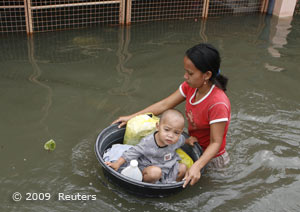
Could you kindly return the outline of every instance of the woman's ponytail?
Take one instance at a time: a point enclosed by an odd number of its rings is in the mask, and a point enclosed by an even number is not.
[[[214,81],[213,83],[219,88],[223,90],[225,92],[227,89],[228,78],[222,75],[223,74],[218,74],[213,81]]]

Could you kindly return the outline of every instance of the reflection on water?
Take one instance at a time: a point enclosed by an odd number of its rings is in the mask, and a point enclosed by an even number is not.
[[[300,135],[300,99],[298,94],[300,74],[298,70],[299,62],[299,16],[288,19],[257,15],[241,17],[226,17],[193,22],[189,21],[175,21],[139,24],[128,27],[111,27],[37,34],[28,38],[22,35],[12,36],[2,36],[0,42],[0,94],[1,98],[0,115],[0,153],[1,211],[178,211],[300,211],[300,161],[299,157]],[[183,80],[182,60],[186,49],[198,42],[210,42],[220,49],[222,57],[222,73],[230,78],[228,94],[232,105],[232,120],[229,132],[227,149],[231,156],[231,163],[226,169],[215,172],[207,170],[198,184],[170,197],[162,198],[139,198],[128,193],[110,182],[103,174],[94,154],[94,145],[98,133],[120,115],[129,114],[164,97],[175,90]],[[26,192],[49,192],[53,197],[48,201],[28,201],[12,202],[11,195],[18,190],[25,198]],[[57,194],[62,192],[68,194],[79,194],[97,195],[97,201],[57,201]],[[54,139],[57,144],[56,150],[49,153],[43,150],[43,144],[50,139]],[[183,104],[178,109],[183,110]]]
[[[273,32],[270,39],[271,39],[272,44],[268,49],[269,53],[274,57],[280,57],[281,55],[279,51],[279,50],[276,49],[283,48],[287,43],[287,35],[289,34],[291,26],[292,17],[285,17],[287,18],[283,18],[273,19],[278,23],[274,23],[275,26],[272,31],[274,31]]]
[[[45,97],[46,95],[45,103],[41,110],[42,110],[43,115],[41,118],[40,123],[43,124],[49,113],[49,110],[52,104],[52,91],[51,87],[50,87],[44,83],[39,81],[38,78],[41,76],[42,72],[35,58],[34,53],[34,46],[33,39],[31,36],[28,40],[28,56],[29,56],[28,60],[29,62],[32,66],[33,73],[29,77],[29,81],[38,85],[42,88],[46,90],[46,92]]]
[[[293,17],[285,17],[287,18],[282,18],[272,19],[271,25],[273,23],[275,27],[270,28],[269,30],[272,31],[270,34],[271,45],[268,49],[268,51],[272,57],[278,58],[282,56],[281,55],[279,49],[284,47],[287,43],[287,36],[290,32],[291,24]],[[270,63],[265,63],[265,67],[269,70],[271,71],[280,72],[284,70],[284,68],[272,65],[268,64]]]

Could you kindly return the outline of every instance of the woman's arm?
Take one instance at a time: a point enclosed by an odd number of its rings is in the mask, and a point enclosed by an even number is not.
[[[184,187],[190,183],[190,185],[194,185],[200,179],[201,175],[201,170],[218,152],[221,146],[223,139],[224,132],[225,130],[226,122],[219,122],[210,125],[210,143],[206,149],[203,154],[192,166],[187,172],[185,176],[185,182],[183,186]]]
[[[166,98],[149,106],[146,108],[133,114],[126,116],[122,116],[115,120],[112,124],[120,122],[119,128],[125,125],[129,119],[130,119],[138,115],[146,113],[152,113],[155,115],[159,115],[163,112],[168,109],[173,108],[185,100],[184,96],[183,98],[178,88],[176,91]]]

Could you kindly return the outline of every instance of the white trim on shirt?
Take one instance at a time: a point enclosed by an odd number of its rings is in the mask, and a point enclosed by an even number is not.
[[[189,100],[189,103],[192,105],[196,105],[200,103],[208,97],[214,88],[216,86],[213,84],[211,88],[207,94],[202,98],[196,102],[192,103],[192,100],[196,94],[196,93],[198,89],[196,89],[194,93]]]
[[[210,110],[215,106],[221,104],[226,105],[224,106],[228,109],[226,110],[229,110],[229,108],[227,104],[223,102],[218,102],[214,104],[207,110],[209,111]]]
[[[186,96],[183,91],[182,88],[182,83],[179,87],[179,90],[181,94],[185,99],[186,97]]]
[[[219,118],[221,119],[216,119],[209,122],[209,124],[211,124],[221,122],[227,122],[228,120],[228,118]]]

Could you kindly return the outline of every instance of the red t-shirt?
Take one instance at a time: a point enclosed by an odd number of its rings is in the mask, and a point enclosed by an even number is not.
[[[214,123],[221,122],[226,122],[226,126],[224,132],[222,144],[219,151],[215,157],[222,155],[225,151],[226,137],[231,116],[231,109],[230,102],[223,90],[213,85],[208,93],[201,99],[195,102],[195,97],[197,89],[191,87],[185,82],[180,85],[179,89],[181,93],[186,99],[186,104],[185,108],[186,112],[186,116],[188,121],[188,127],[189,135],[196,137],[201,147],[205,150],[210,142],[210,125]]]

